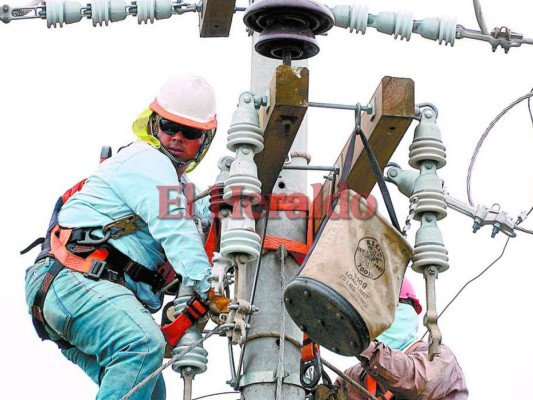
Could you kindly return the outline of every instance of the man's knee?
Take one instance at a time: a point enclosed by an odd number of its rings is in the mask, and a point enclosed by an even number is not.
[[[165,350],[166,342],[160,329],[156,326],[157,329],[146,331],[141,331],[136,334],[135,337],[132,337],[131,345],[127,347],[129,347],[129,351],[133,351],[143,353],[150,357],[154,359],[163,360]]]

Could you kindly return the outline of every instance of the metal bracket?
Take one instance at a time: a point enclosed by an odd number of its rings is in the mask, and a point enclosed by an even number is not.
[[[510,237],[516,237],[516,232],[514,231],[515,223],[506,212],[500,210],[500,206],[497,204],[493,204],[490,209],[482,205],[479,205],[475,208],[452,197],[447,194],[446,193],[445,198],[447,204],[450,208],[474,219],[473,232],[477,232],[482,226],[489,225],[493,226],[491,237],[494,238],[497,233],[501,232]]]

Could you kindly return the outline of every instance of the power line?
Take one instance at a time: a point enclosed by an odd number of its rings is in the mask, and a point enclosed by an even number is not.
[[[440,314],[439,314],[437,319],[440,319],[444,313],[458,297],[469,284],[473,282],[479,278],[487,271],[497,262],[502,258],[505,252],[509,242],[510,238],[508,236],[500,255],[476,276],[468,281],[463,286],[446,306]],[[428,329],[422,337],[423,340],[429,331]]]
[[[471,194],[471,178],[475,162],[478,154],[485,140],[492,129],[495,125],[508,111],[521,102],[526,99],[530,99],[533,95],[533,90],[527,94],[520,97],[514,101],[498,114],[495,119],[491,122],[479,140],[477,144],[473,154],[471,160],[468,170],[467,179],[467,195],[470,206],[474,206]],[[531,117],[533,123],[533,114],[530,112]]]
[[[222,392],[214,393],[198,397],[197,397],[191,400],[198,400],[210,397],[213,397],[226,394],[236,394],[240,395],[240,392],[236,391],[225,391],[227,392]]]

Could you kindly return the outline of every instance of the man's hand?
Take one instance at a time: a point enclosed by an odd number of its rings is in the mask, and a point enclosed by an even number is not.
[[[208,294],[208,299],[206,303],[208,305],[210,313],[216,316],[220,315],[222,313],[228,313],[228,306],[230,302],[230,299],[224,296],[216,295],[214,289],[211,289]]]

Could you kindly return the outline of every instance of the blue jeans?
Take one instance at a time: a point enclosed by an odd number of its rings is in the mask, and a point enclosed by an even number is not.
[[[65,267],[57,276],[49,290],[44,306],[44,317],[48,324],[47,330],[52,339],[63,338],[75,347],[61,351],[65,357],[82,368],[93,381],[101,386],[96,398],[108,400],[119,399],[162,364],[165,346],[165,341],[160,329],[150,314],[126,287],[104,280],[91,280],[76,272]],[[32,303],[35,295],[53,261],[47,259],[37,263],[28,269],[26,275],[26,300],[29,307]],[[165,386],[162,373],[135,393],[130,399],[141,399],[164,400],[166,396]]]

